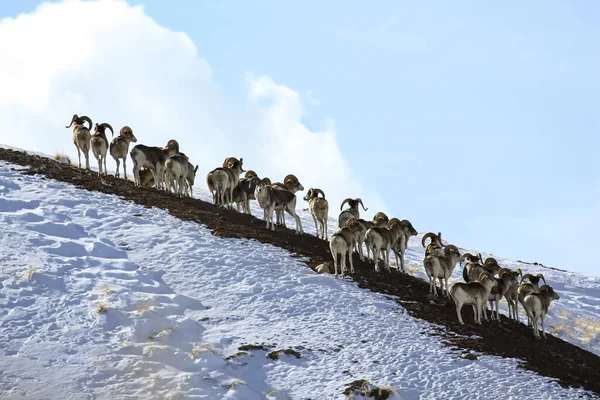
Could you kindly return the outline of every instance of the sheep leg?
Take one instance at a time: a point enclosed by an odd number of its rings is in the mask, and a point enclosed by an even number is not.
[[[332,251],[332,253],[334,261],[334,276],[337,277],[338,263],[337,256],[337,252]]]
[[[86,162],[86,169],[89,170],[90,170],[89,155],[89,149],[88,149],[84,151],[84,154]]]
[[[545,339],[546,338],[545,331],[544,321],[545,319],[545,314],[546,313],[542,312],[540,318],[541,319],[542,335]],[[539,333],[538,331],[538,335],[539,337]]]
[[[106,155],[103,156],[104,168],[104,174],[106,177],[107,173],[106,157]]]
[[[115,177],[119,178],[119,170],[120,162],[118,158],[115,158],[116,164],[117,164],[117,168],[115,173]]]
[[[327,217],[325,217],[324,222],[321,223],[324,224],[323,229],[326,242],[328,239],[328,230],[327,221]]]
[[[353,242],[349,248],[348,253],[348,257],[350,261],[351,274],[354,274],[355,272],[355,270],[353,264],[353,254],[352,249],[354,245],[354,243]]]
[[[346,270],[346,257],[347,251],[342,251],[341,256],[341,276],[342,278],[345,274]]]
[[[78,147],[76,143],[76,147],[78,152],[78,167],[81,168],[81,155],[79,147]]]
[[[126,156],[123,160],[123,167],[124,179],[127,179],[126,168]],[[117,163],[117,170],[118,168],[118,161]]]
[[[311,212],[311,215],[315,225],[316,236],[319,238],[323,237],[322,236],[317,223],[317,218]]]
[[[298,234],[302,234],[304,233],[300,218],[295,212],[294,208],[293,208],[288,205],[287,207],[286,205],[285,212],[286,212],[292,216],[295,220],[296,224],[296,233]],[[284,215],[282,210],[282,212],[282,218]],[[351,251],[351,249],[348,250]]]
[[[459,322],[459,324],[464,325],[464,322],[461,315],[462,303],[458,301],[456,303],[456,310]]]

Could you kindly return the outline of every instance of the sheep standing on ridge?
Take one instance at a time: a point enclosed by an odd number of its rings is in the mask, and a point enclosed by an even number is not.
[[[109,143],[105,131],[106,129],[110,129],[112,136],[114,136],[114,132],[112,126],[107,123],[102,123],[100,124],[96,123],[95,126],[94,133],[91,137],[91,146],[92,152],[98,163],[98,174],[102,175],[104,170],[104,175],[107,175],[106,157],[109,147]]]
[[[328,240],[327,228],[328,212],[328,202],[325,198],[325,194],[321,189],[315,188],[310,188],[304,198],[304,200],[309,202],[309,211],[315,224],[316,236],[324,240]],[[321,229],[320,232],[317,222],[320,224]],[[318,197],[320,193],[323,197]]]
[[[119,171],[120,163],[119,159],[123,159],[123,173],[124,179],[127,179],[126,168],[126,161],[128,152],[129,144],[133,142],[133,143],[137,143],[137,139],[134,135],[132,129],[128,126],[123,126],[120,131],[118,136],[114,138],[111,142],[109,147],[109,151],[111,155],[115,161],[117,166],[115,176],[118,178],[120,175]]]
[[[524,307],[528,316],[532,321],[534,338],[539,339],[540,336],[538,324],[538,320],[541,319],[542,331],[542,336],[546,339],[544,321],[550,305],[551,301],[560,299],[560,296],[555,292],[551,286],[547,285],[544,285],[539,288],[539,293],[531,293],[525,296],[524,301]]]
[[[76,114],[74,114],[71,121],[70,125],[66,126],[67,129],[73,126],[73,142],[77,149],[78,153],[78,165],[81,169],[81,152],[83,152],[85,157],[86,165],[86,169],[90,170],[89,159],[89,155],[91,136],[90,131],[92,128],[92,122],[90,118],[86,116],[82,116],[80,117]],[[89,127],[85,127],[84,122],[88,122]]]

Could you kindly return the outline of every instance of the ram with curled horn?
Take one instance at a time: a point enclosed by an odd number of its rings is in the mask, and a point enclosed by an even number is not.
[[[509,318],[519,322],[518,313],[518,293],[519,275],[522,275],[522,271],[518,268],[514,271],[507,268],[501,268],[498,272],[499,279],[508,280],[509,286],[504,296],[507,301],[508,305]],[[508,274],[508,279],[506,277]]]
[[[425,273],[429,279],[430,286],[429,293],[432,295],[437,297],[436,278],[439,282],[443,296],[449,297],[448,286],[448,280],[453,271],[458,263],[464,262],[464,256],[460,254],[459,249],[454,245],[446,245],[443,250],[443,255],[433,253],[426,255],[423,261]]]
[[[474,308],[474,316],[475,324],[482,325],[482,313],[485,320],[487,320],[487,312],[486,301],[494,288],[497,287],[497,281],[486,274],[481,274],[478,279],[468,283],[460,282],[453,284],[449,291],[450,295],[454,302],[456,307],[457,316],[460,324],[465,325],[461,315],[461,310],[464,305],[472,305]]]
[[[428,232],[423,236],[421,241],[422,247],[426,248],[425,253],[425,257],[431,254],[444,255],[443,248],[444,246],[442,242],[442,235],[440,231],[437,235],[432,232]],[[427,239],[431,239],[431,242],[426,246],[425,243]]]
[[[365,243],[367,248],[371,248],[373,255],[373,261],[375,265],[375,271],[379,273],[379,255],[383,250],[384,264],[388,272],[391,272],[390,265],[390,252],[392,247],[401,235],[402,229],[401,221],[397,218],[392,218],[386,226],[374,226],[366,231],[365,238]]]
[[[77,149],[78,155],[78,167],[81,168],[81,151],[84,155],[86,164],[86,169],[90,170],[89,157],[89,152],[91,145],[91,138],[92,120],[86,116],[79,116],[74,113],[70,124],[66,128],[73,126],[73,142]],[[88,122],[89,127],[84,126],[84,122]]]
[[[466,253],[468,260],[463,269],[463,278],[467,283],[471,281],[477,280],[480,275],[484,272],[488,273],[492,276],[496,275],[501,268],[493,257],[488,257],[483,263],[482,258],[480,252],[476,256]],[[478,261],[482,261],[481,263]]]
[[[214,189],[215,193],[213,197],[215,204],[224,207],[228,206],[233,210],[233,189],[238,185],[240,174],[247,171],[243,169],[243,158],[238,159],[234,157],[229,157],[223,163],[228,167],[217,168],[209,172],[207,179],[207,184],[210,180],[209,189]]]
[[[401,231],[400,229],[400,235],[396,241],[392,246],[392,249],[395,255],[396,259],[396,266],[398,270],[404,272],[405,270],[405,266],[404,257],[407,246],[408,241],[411,236],[416,236],[418,233],[412,225],[408,220],[405,219],[400,222]]]
[[[360,198],[351,199],[353,198],[345,198],[341,204],[340,209],[342,211],[344,204],[348,204],[349,208],[346,209],[341,212],[338,218],[338,225],[341,229],[350,218],[354,218],[359,219],[360,217],[359,209],[359,205],[362,206],[363,210],[367,212],[368,208],[365,208],[363,203]]]
[[[325,193],[319,188],[309,188],[304,200],[309,203],[309,212],[311,215],[315,224],[316,236],[324,240],[328,240],[327,226],[328,216],[328,202],[325,197]],[[319,224],[321,228],[319,231]],[[320,194],[323,197],[319,197]]]
[[[109,147],[109,143],[105,132],[107,128],[111,131],[111,135],[114,136],[114,131],[111,125],[107,123],[103,123],[99,124],[96,122],[93,135],[91,137],[91,147],[92,153],[97,160],[98,164],[99,175],[107,175],[106,157],[108,152]]]
[[[276,182],[271,185],[272,188],[276,190],[285,190],[290,192],[294,194],[305,189],[299,181],[297,177],[293,174],[289,174],[285,176],[283,183],[279,182]],[[286,227],[285,218],[283,209],[276,209],[276,223],[281,226]]]
[[[537,275],[533,275],[528,273],[522,276],[517,289],[517,294],[519,302],[525,309],[524,298],[528,295],[532,293],[539,293],[539,285],[540,279],[544,281],[544,285],[547,285],[543,274],[539,273]],[[528,326],[532,326],[533,320],[528,316]],[[527,278],[530,282],[524,282]]]
[[[128,126],[123,126],[120,131],[118,136],[114,138],[111,142],[109,147],[109,151],[111,155],[115,161],[117,166],[115,176],[118,178],[120,175],[119,171],[120,165],[120,159],[124,160],[123,161],[123,175],[125,179],[127,179],[126,166],[126,161],[129,147],[130,143],[136,143],[137,139],[133,133],[132,129]]]

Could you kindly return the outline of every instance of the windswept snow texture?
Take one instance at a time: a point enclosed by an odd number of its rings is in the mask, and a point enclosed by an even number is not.
[[[378,385],[397,386],[403,399],[436,398],[575,398],[584,391],[564,388],[546,378],[517,368],[517,360],[481,355],[478,361],[465,360],[427,334],[434,326],[407,315],[391,298],[360,289],[352,282],[314,273],[285,250],[251,241],[214,237],[201,225],[179,220],[162,210],[144,208],[113,196],[79,190],[69,185],[21,174],[0,162],[0,268],[0,392],[4,397],[32,399],[153,399],[157,398],[256,399],[341,399],[347,383],[364,378]],[[589,318],[597,309],[600,295],[591,288],[599,282],[579,275],[543,270],[545,277],[561,293],[562,299],[552,306],[549,325],[559,323],[563,311],[575,319]],[[414,237],[408,254],[409,266],[417,271],[423,251]],[[300,359],[283,354],[277,361],[266,357],[268,351],[290,349],[300,352]],[[239,353],[241,344],[264,344],[267,349]],[[580,343],[583,335],[565,328],[566,339]],[[311,218],[302,212],[306,232],[315,232]],[[590,347],[598,353],[596,335]]]

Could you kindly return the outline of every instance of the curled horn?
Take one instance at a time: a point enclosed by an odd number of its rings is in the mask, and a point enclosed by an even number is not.
[[[543,280],[545,285],[547,285],[547,284],[544,277],[542,273],[538,273],[537,276],[537,277],[542,279]]]
[[[498,275],[501,279],[502,278],[504,274],[509,273],[513,273],[514,275],[514,272],[507,268],[501,268],[498,273]]]
[[[91,130],[92,128],[92,121],[89,117],[85,116],[82,116],[78,118],[85,121],[87,121],[89,123],[89,127],[88,130]]]
[[[515,275],[519,276],[519,274],[522,278],[523,274],[520,268],[518,268],[513,271],[515,274]]]
[[[246,172],[246,170],[244,170],[242,166],[243,166],[243,159],[242,156],[239,160],[240,167],[240,171],[242,172]]]
[[[520,283],[521,285],[525,279],[530,279],[528,278],[532,277],[532,275],[528,273],[529,274],[522,275]]]
[[[179,146],[178,142],[174,139],[170,139],[165,147],[171,148],[175,150],[177,152],[179,152]]]
[[[478,260],[482,263],[480,264],[484,264],[484,262],[480,253],[478,253]]]
[[[401,226],[401,221],[397,218],[393,218],[388,221],[388,228],[391,229],[395,227],[396,226]]]
[[[422,239],[422,246],[425,247],[426,247],[425,242],[426,239],[431,238],[431,243],[435,242],[438,238],[438,236],[432,232],[429,232],[425,234]]]
[[[128,133],[133,133],[132,129],[128,126],[123,126],[120,130],[119,135],[124,135]]]
[[[271,180],[267,177],[266,177],[262,179],[261,178],[261,183],[264,185],[270,185],[272,184]]]
[[[252,170],[248,170],[245,175],[245,178],[249,179],[253,177],[257,177],[257,176],[256,172]]]
[[[233,163],[238,163],[239,161],[234,157],[229,157],[225,159],[223,163],[223,168],[231,168]]]
[[[294,175],[292,174],[288,174],[284,179],[284,183],[296,183],[298,182],[298,178]]]
[[[323,199],[325,199],[325,195],[323,191],[321,189],[317,188],[313,188],[313,195],[316,197],[318,197],[319,194],[321,194]]]
[[[459,250],[455,245],[449,245],[445,247],[444,251],[446,252],[450,252],[452,251],[459,255],[460,255],[460,251]]]
[[[64,127],[69,128],[70,128],[75,121],[79,118],[77,114],[74,114],[72,118],[71,123],[67,126]]]
[[[347,199],[344,199],[342,203],[341,202],[340,210],[342,210],[344,205],[345,204],[353,200],[354,199],[349,198],[345,198]]]
[[[481,272],[479,276],[479,280],[482,284],[485,280],[489,279],[491,274],[487,271],[483,271],[485,272]]]
[[[114,131],[111,125],[107,123],[101,123],[99,126],[102,128],[106,129],[107,128],[111,130],[112,136],[114,136]]]
[[[364,211],[367,211],[368,209],[369,208],[365,208],[363,203],[361,199],[359,198],[355,199],[359,202],[357,203],[360,203]]]

